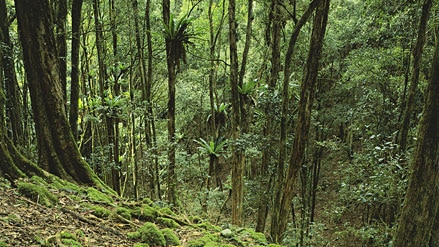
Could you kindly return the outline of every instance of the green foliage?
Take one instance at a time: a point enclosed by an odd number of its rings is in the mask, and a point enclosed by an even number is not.
[[[164,236],[164,237],[166,241],[166,246],[176,246],[181,244],[180,240],[179,239],[173,230],[168,228],[165,228],[160,230]]]
[[[217,140],[213,141],[212,140],[208,142],[202,138],[198,139],[200,140],[194,140],[196,143],[200,145],[199,149],[205,152],[209,155],[213,155],[217,157],[221,155],[222,152],[224,152],[224,147],[227,143],[227,140],[223,140],[222,138],[218,138]]]
[[[169,20],[169,23],[163,23],[165,39],[170,43],[171,49],[171,53],[170,55],[173,61],[178,67],[180,60],[186,63],[186,50],[188,45],[193,45],[194,43],[190,40],[197,36],[197,34],[189,29],[189,27],[192,23],[193,19],[186,15],[182,16],[178,21],[175,21],[175,17],[172,13]]]
[[[58,198],[54,195],[44,186],[37,185],[30,183],[23,182],[19,182],[17,186],[18,188],[19,193],[32,200],[43,205],[50,207],[58,203]]]

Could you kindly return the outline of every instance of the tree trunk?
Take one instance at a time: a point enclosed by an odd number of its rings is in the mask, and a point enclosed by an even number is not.
[[[412,53],[413,55],[413,66],[412,71],[411,82],[407,100],[404,109],[403,121],[402,121],[399,133],[399,138],[398,142],[400,151],[404,153],[407,147],[407,142],[408,134],[410,127],[410,121],[412,117],[413,108],[415,97],[416,92],[419,81],[420,68],[423,50],[425,44],[427,24],[430,15],[430,11],[432,4],[432,0],[425,0],[422,9],[422,13],[421,18],[419,24],[417,41]]]
[[[83,0],[72,0],[72,37],[71,60],[71,86],[69,115],[69,119],[70,127],[76,141],[78,138],[78,118],[79,86],[79,61],[80,39],[81,13],[82,6]]]
[[[286,147],[287,141],[287,124],[289,116],[289,80],[291,73],[291,63],[293,56],[296,43],[300,33],[301,28],[305,25],[311,15],[319,4],[321,0],[315,0],[310,3],[300,19],[296,24],[293,32],[290,38],[288,48],[285,57],[284,68],[282,102],[282,108],[280,128],[279,153],[276,170],[276,181],[274,187],[273,209],[271,227],[271,234],[273,237],[278,230],[278,225],[281,201],[281,194],[283,189],[284,183],[285,170],[284,165],[287,158],[287,151]]]
[[[67,11],[67,0],[59,0],[57,1],[52,1],[55,19],[54,23],[55,29],[56,50],[57,54],[60,77],[63,93],[64,100],[67,102],[67,48],[66,33]]]
[[[236,7],[236,0],[229,0],[229,7],[228,11],[229,15],[229,33],[230,67],[230,81],[231,91],[232,113],[232,137],[235,142],[240,138],[240,97],[238,89],[239,78],[238,71],[237,40],[237,27],[235,15]],[[233,151],[231,163],[232,163],[232,223],[238,226],[242,224],[243,200],[243,187],[244,163],[242,147],[240,147],[235,144],[233,146]]]
[[[168,78],[168,104],[167,115],[168,123],[167,121],[168,135],[168,165],[167,184],[168,188],[167,193],[167,199],[170,204],[177,206],[178,204],[176,188],[177,178],[176,179],[175,168],[176,164],[175,157],[176,146],[175,139],[175,92],[176,70],[176,61],[174,61],[171,46],[171,42],[170,38],[166,38],[166,54],[167,58]],[[170,0],[163,0],[163,19],[165,24],[170,23]]]
[[[320,4],[317,8],[314,20],[309,52],[304,74],[303,82],[301,88],[297,124],[295,130],[295,135],[290,156],[289,165],[284,187],[278,211],[276,216],[278,216],[276,224],[271,226],[272,236],[275,242],[280,242],[286,229],[291,207],[291,203],[294,193],[294,188],[298,173],[302,165],[305,154],[305,149],[308,137],[310,126],[311,112],[314,98],[316,81],[319,69],[319,61],[323,44],[329,10],[330,0],[322,0]]]
[[[272,129],[274,124],[274,115],[269,103],[265,108],[265,118],[266,116],[265,124],[263,128],[263,135],[266,142],[262,152],[260,176],[261,191],[260,192],[260,202],[258,208],[258,213],[256,231],[264,233],[270,198],[269,193],[271,189],[271,183],[269,183],[270,178],[269,169],[273,160],[274,138]],[[270,13],[272,25],[272,35],[270,44],[271,46],[271,72],[268,85],[269,92],[268,96],[270,100],[275,90],[281,66],[280,65],[280,31],[281,27],[280,8],[278,0],[273,0],[271,4]]]
[[[20,102],[20,95],[19,88],[16,77],[16,72],[14,62],[13,49],[13,45],[10,39],[9,30],[9,23],[7,13],[6,0],[0,0],[0,58],[1,60],[4,79],[0,81],[2,87],[5,82],[4,88],[6,89],[5,96],[6,114],[8,118],[4,120],[7,122],[11,133],[5,133],[12,139],[15,144],[24,144],[24,131],[22,121],[23,113],[23,108]]]
[[[437,219],[439,206],[439,148],[439,114],[436,113],[439,108],[439,43],[436,43],[436,49],[432,64],[432,68],[431,79],[426,93],[426,97],[423,114],[420,123],[418,135],[418,139],[412,163],[412,172],[410,176],[407,192],[399,221],[398,227],[394,236],[393,247],[429,246],[430,240],[437,241],[437,228],[434,228]]]
[[[58,64],[57,54],[55,48],[55,38],[50,28],[50,8],[48,0],[17,0],[15,3],[17,15],[19,35],[23,51],[23,57],[32,103],[32,109],[37,137],[39,165],[51,173],[68,180],[83,184],[100,186],[104,186],[87,164],[82,158],[76,145],[69,124],[68,124]]]

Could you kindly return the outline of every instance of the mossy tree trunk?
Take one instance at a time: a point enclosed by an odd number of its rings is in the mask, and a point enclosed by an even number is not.
[[[437,225],[437,220],[439,205],[439,123],[439,115],[437,111],[439,108],[439,43],[437,43],[435,53],[432,64],[432,72],[431,79],[426,94],[426,99],[418,133],[418,140],[412,162],[412,170],[404,203],[397,230],[394,236],[393,247],[408,247],[437,246]]]
[[[94,185],[102,186],[102,183],[93,172],[81,156],[68,123],[57,55],[55,37],[51,28],[50,6],[48,0],[17,0],[15,2],[20,40],[22,46],[24,63],[27,77],[29,84],[29,89],[32,102],[32,109],[37,137],[38,151],[38,161],[40,166],[49,172],[61,178],[81,184]]]
[[[300,102],[299,100],[297,125],[295,127],[295,135],[292,146],[287,174],[281,197],[280,204],[273,210],[276,210],[272,222],[274,223],[271,227],[271,233],[275,242],[280,242],[286,229],[291,207],[291,203],[294,193],[294,186],[305,156],[305,150],[310,127],[311,115],[315,92],[317,77],[319,69],[319,63],[325,34],[330,2],[330,0],[322,0],[316,10],[316,14],[314,20],[308,57],[304,73],[304,77],[301,85]]]

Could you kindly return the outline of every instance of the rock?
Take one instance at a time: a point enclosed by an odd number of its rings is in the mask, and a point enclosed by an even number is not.
[[[232,236],[232,231],[229,229],[225,229],[221,231],[220,235],[224,237],[228,238]]]

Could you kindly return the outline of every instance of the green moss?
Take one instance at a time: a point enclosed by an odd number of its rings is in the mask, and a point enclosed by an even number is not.
[[[157,209],[145,204],[144,204],[139,208],[133,209],[131,213],[132,217],[135,217],[139,219],[139,220],[148,221],[153,221],[157,218],[158,214]]]
[[[252,229],[245,229],[243,232],[243,234],[248,234],[256,243],[265,245],[269,243],[268,242],[264,234],[260,232],[256,232]]]
[[[118,207],[116,211],[117,214],[126,219],[129,220],[131,219],[131,212],[130,210],[123,207]]]
[[[190,247],[212,247],[219,246],[219,241],[218,236],[216,236],[208,233],[203,236],[197,239],[189,241],[187,246]]]
[[[169,215],[173,216],[177,216],[176,215],[170,208],[166,207],[162,208],[160,208],[159,211],[161,214]]]
[[[146,222],[138,231],[140,233],[142,241],[143,242],[153,246],[165,246],[166,242],[164,236],[160,230],[158,229],[156,225],[150,222]]]
[[[38,185],[33,184],[31,183],[22,182],[18,183],[18,189],[19,193],[28,198],[36,202],[46,206],[50,207],[57,203],[58,202],[58,198],[56,196],[49,192],[49,191],[46,187]]]
[[[222,244],[221,247],[236,247],[236,245],[230,244]]]
[[[167,218],[159,217],[157,217],[156,222],[159,224],[165,226],[163,227],[174,228],[178,228],[180,226],[175,220]]]
[[[172,229],[168,228],[165,228],[160,230],[164,236],[164,237],[166,241],[166,246],[176,246],[181,244],[179,239]]]
[[[87,195],[90,199],[94,201],[112,203],[113,201],[113,200],[110,196],[103,193],[92,187],[89,187],[86,189]]]
[[[38,176],[32,176],[31,179],[31,181],[35,182],[35,184],[41,185],[48,186],[48,183],[42,178]]]
[[[129,232],[127,233],[127,237],[130,239],[137,240],[135,239],[140,239],[141,237],[141,236],[140,232],[136,231],[134,232]]]
[[[136,243],[132,246],[135,247],[149,247],[149,245],[145,243]]]
[[[77,238],[76,235],[73,234],[69,232],[64,231],[60,233],[61,242],[66,245],[69,246],[81,247],[83,246],[79,243]]]
[[[276,244],[271,244],[267,245],[267,247],[282,247],[282,245]]]
[[[78,241],[71,239],[63,239],[60,241],[64,244],[68,246],[77,247],[82,247],[82,246]]]
[[[144,198],[142,201],[142,203],[147,205],[151,206],[155,203],[149,198]]]
[[[6,243],[2,241],[0,241],[0,247],[7,247],[10,246]]]
[[[222,230],[221,227],[217,226],[214,225],[208,222],[201,222],[203,223],[196,224],[196,226],[210,231],[220,232]]]
[[[111,213],[111,211],[105,208],[100,206],[92,205],[88,204],[86,207],[92,210],[92,214],[99,218],[108,218]]]

